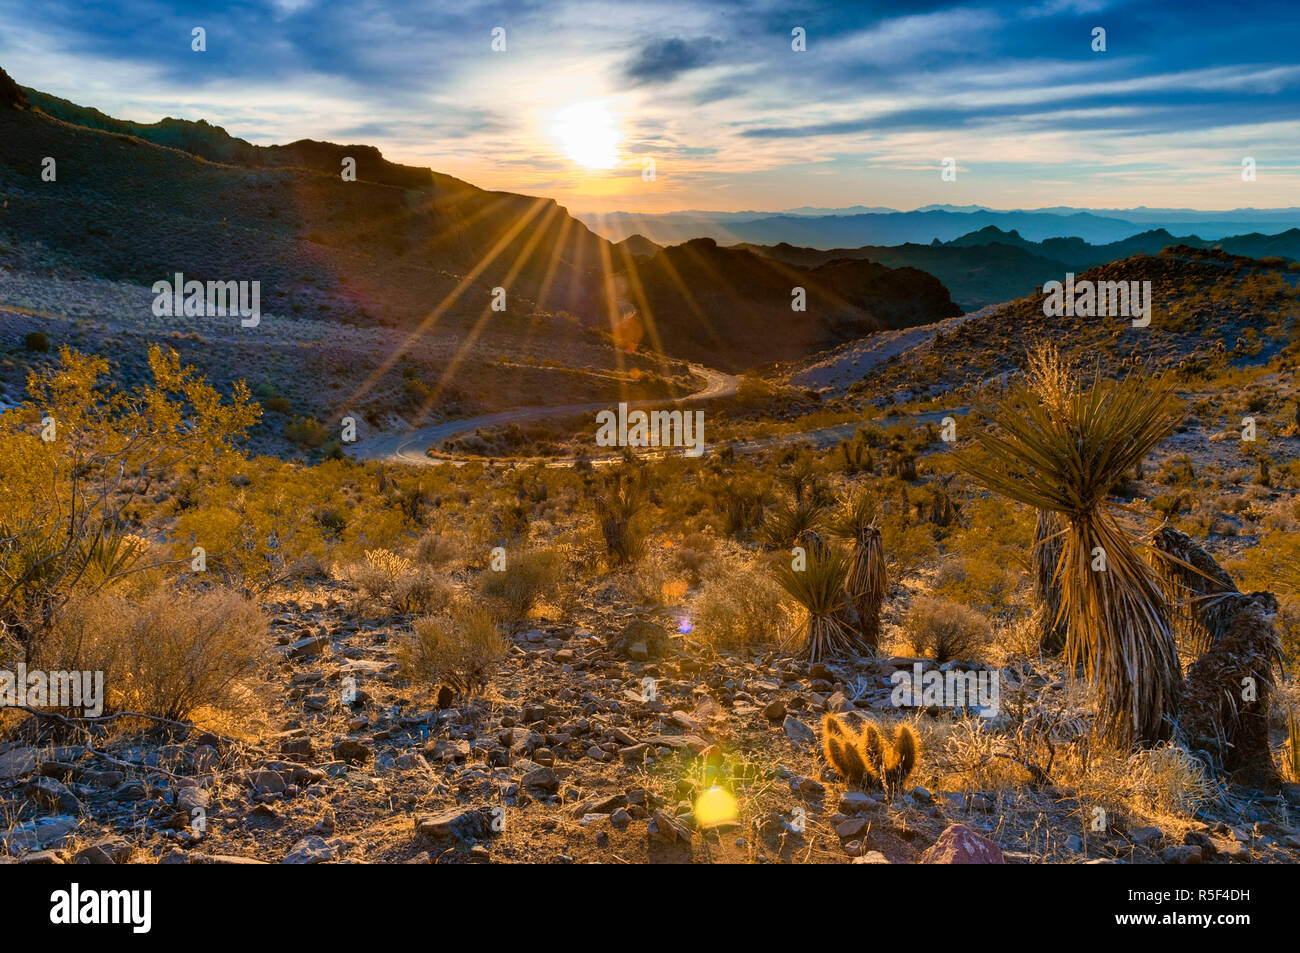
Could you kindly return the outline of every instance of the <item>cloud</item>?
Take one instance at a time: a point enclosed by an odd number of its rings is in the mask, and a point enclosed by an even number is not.
[[[652,41],[642,48],[624,70],[624,77],[636,84],[669,82],[684,73],[708,65],[714,60],[721,42],[710,38],[700,38],[689,40],[675,37]]]

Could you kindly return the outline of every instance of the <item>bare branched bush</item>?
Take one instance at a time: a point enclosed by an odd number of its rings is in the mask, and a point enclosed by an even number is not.
[[[906,638],[916,654],[931,656],[940,663],[955,659],[971,659],[979,656],[991,640],[992,628],[987,618],[978,612],[960,603],[947,599],[919,596],[914,599],[903,626]]]
[[[563,562],[560,552],[552,549],[527,549],[513,555],[507,555],[505,568],[499,571],[490,569],[480,577],[480,590],[496,610],[499,618],[503,623],[513,626],[523,620],[542,599],[556,594],[559,587]]]
[[[484,606],[460,602],[446,614],[423,616],[414,621],[411,634],[400,644],[398,658],[403,671],[411,678],[434,685],[444,684],[458,694],[467,695],[483,691],[498,663],[504,656],[508,647],[489,609]]]
[[[116,593],[104,592],[70,600],[55,618],[50,636],[43,645],[40,665],[51,669],[104,671],[107,707],[177,720],[187,720],[202,708],[235,714],[249,714],[263,700],[261,675],[269,660],[266,617],[252,600],[225,588],[182,595],[160,588],[135,605]]]
[[[783,589],[768,574],[747,566],[729,567],[708,574],[691,605],[691,639],[719,648],[742,649],[750,646],[784,641],[789,634],[790,620]]]

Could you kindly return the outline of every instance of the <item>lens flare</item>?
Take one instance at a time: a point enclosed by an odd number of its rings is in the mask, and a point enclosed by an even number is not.
[[[715,785],[703,791],[696,800],[694,810],[697,827],[706,828],[729,823],[738,820],[738,808],[735,798],[726,790]]]

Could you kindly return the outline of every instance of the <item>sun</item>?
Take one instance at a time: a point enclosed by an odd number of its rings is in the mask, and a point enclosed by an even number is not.
[[[595,101],[578,103],[565,108],[554,116],[550,133],[560,142],[568,156],[576,163],[590,169],[609,169],[614,167],[618,160],[618,148],[621,138],[617,121],[605,103]]]

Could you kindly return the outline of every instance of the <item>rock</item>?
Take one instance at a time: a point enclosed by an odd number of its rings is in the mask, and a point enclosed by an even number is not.
[[[558,788],[559,783],[554,771],[550,767],[539,766],[524,774],[520,783],[526,789],[541,791],[549,794],[555,792]]]
[[[1131,829],[1128,834],[1128,840],[1136,846],[1147,848],[1154,848],[1163,840],[1164,835],[1160,828],[1153,826],[1146,826]]]
[[[314,760],[315,752],[312,740],[307,737],[284,738],[281,742],[280,751],[283,756],[308,761]]]
[[[836,834],[843,840],[851,839],[859,836],[869,825],[869,820],[859,817],[850,817],[840,822],[835,828]]]
[[[110,835],[91,842],[86,848],[94,848],[108,855],[109,861],[113,863],[130,863],[131,855],[135,853],[135,846],[124,838],[116,835]]]
[[[783,730],[791,742],[797,745],[809,745],[815,741],[815,733],[808,725],[793,716],[787,715],[783,723]]]
[[[470,809],[462,807],[452,807],[437,814],[422,816],[416,820],[416,834],[437,843],[466,842],[489,837],[491,833],[491,824],[488,812],[483,809]]]
[[[109,856],[107,851],[92,844],[88,844],[72,856],[72,863],[98,863],[98,865],[106,865],[113,862],[113,858]]]
[[[283,793],[286,788],[286,784],[281,774],[273,770],[262,768],[251,772],[246,776],[248,784],[256,790],[262,793],[277,794]]]
[[[825,797],[825,786],[816,779],[799,776],[795,776],[790,779],[791,789],[807,800],[819,801]]]
[[[885,855],[878,851],[869,851],[857,857],[852,862],[856,864],[889,864],[891,863]]]
[[[1083,842],[1080,836],[1072,834],[1067,837],[1064,846],[1066,850],[1072,853],[1082,853],[1084,848]]]
[[[610,823],[616,830],[623,830],[627,828],[632,820],[631,814],[626,808],[620,807],[611,813],[610,818]]]
[[[319,836],[310,835],[299,840],[280,863],[287,864],[294,864],[299,865],[331,862],[337,859],[337,850]]]
[[[859,814],[877,805],[877,800],[870,795],[860,791],[849,791],[844,793],[839,801],[838,810],[842,813],[849,815]]]
[[[649,744],[642,743],[619,749],[618,754],[621,761],[632,763],[640,763],[644,761],[647,754],[650,750]]]
[[[60,853],[54,850],[39,850],[27,854],[18,860],[18,864],[54,865],[61,865],[65,863]]]
[[[954,824],[945,829],[936,842],[922,854],[920,862],[924,864],[1003,864],[1004,860],[1000,848],[992,841],[976,833],[963,824]]]
[[[856,704],[850,700],[841,692],[835,692],[826,701],[826,711],[833,713],[842,713],[856,710]]]
[[[645,739],[645,744],[655,747],[665,747],[675,750],[688,750],[694,753],[699,753],[709,747],[709,743],[699,736],[690,734],[682,735],[656,735]]]
[[[787,709],[784,701],[779,699],[771,702],[763,708],[764,717],[773,722],[784,720],[787,714]]]
[[[320,655],[329,646],[329,636],[324,634],[314,634],[290,643],[283,652],[291,659],[303,659]]]
[[[79,814],[82,809],[82,803],[63,783],[52,778],[41,777],[28,782],[25,788],[26,796],[43,808],[59,811],[66,814]]]
[[[399,770],[406,771],[414,771],[420,774],[432,774],[432,769],[425,757],[418,752],[409,752],[394,759],[393,766]]]
[[[648,824],[648,830],[651,836],[670,843],[680,841],[690,844],[691,836],[688,828],[677,820],[662,811],[656,811]]]
[[[1201,847],[1193,845],[1172,845],[1161,850],[1159,856],[1164,863],[1179,865],[1202,864],[1205,860],[1205,853]]]
[[[265,865],[266,861],[234,855],[212,854],[202,856],[194,860],[199,863],[215,865]],[[285,864],[290,861],[286,857]]]
[[[373,753],[369,746],[359,741],[345,739],[334,744],[332,748],[334,759],[352,764],[363,764],[373,759]]]
[[[921,786],[917,786],[911,791],[911,796],[915,803],[920,804],[929,804],[933,803],[934,798],[929,790]]]
[[[10,779],[22,777],[35,771],[37,764],[37,759],[35,749],[29,748],[16,748],[0,753],[0,779]]]
[[[469,757],[472,750],[470,743],[463,739],[439,739],[431,747],[426,749],[433,760],[445,763],[466,761]]]

